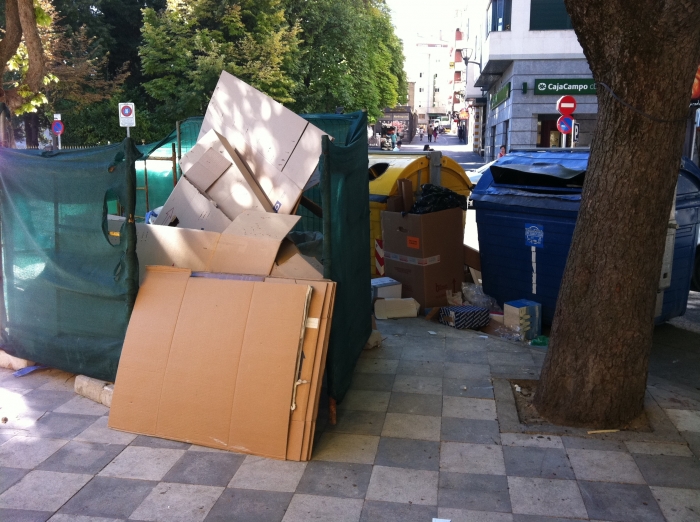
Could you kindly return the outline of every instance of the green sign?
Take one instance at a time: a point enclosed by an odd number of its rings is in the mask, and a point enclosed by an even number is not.
[[[537,95],[596,95],[596,89],[595,80],[588,78],[569,78],[567,79],[535,79],[535,85],[534,94]]]
[[[498,92],[491,96],[491,100],[490,104],[491,110],[503,103],[509,98],[511,90],[511,83],[509,82],[501,88]]]

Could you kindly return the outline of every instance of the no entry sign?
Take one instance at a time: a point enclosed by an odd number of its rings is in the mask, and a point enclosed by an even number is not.
[[[573,119],[569,116],[561,116],[557,121],[557,129],[563,134],[570,134],[573,129],[574,123]]]
[[[557,102],[556,107],[558,112],[564,116],[570,116],[574,113],[577,106],[576,100],[573,96],[569,95],[565,95],[560,98]]]
[[[135,108],[134,103],[119,103],[119,118],[121,127],[135,127]]]
[[[65,129],[65,127],[61,120],[54,120],[51,126],[52,133],[57,136],[59,136],[63,134]]]

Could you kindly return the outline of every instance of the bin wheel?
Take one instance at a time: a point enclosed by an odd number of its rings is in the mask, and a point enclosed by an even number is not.
[[[700,246],[698,246],[696,250],[694,266],[691,282],[691,289],[696,291],[700,291]]]

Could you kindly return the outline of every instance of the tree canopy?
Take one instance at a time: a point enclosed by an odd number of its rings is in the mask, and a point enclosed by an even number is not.
[[[117,122],[117,102],[130,100],[137,104],[137,126],[131,134],[138,140],[155,141],[172,130],[176,120],[203,114],[222,69],[232,73],[298,112],[334,112],[339,105],[348,110],[367,110],[370,120],[377,118],[384,107],[405,103],[407,91],[402,44],[395,34],[384,0],[143,0],[38,0],[35,4],[35,31],[26,31],[19,19],[19,7],[28,0],[5,0],[0,18],[6,36],[0,43],[0,60],[4,60],[5,101],[14,114],[33,112],[33,119],[13,119],[20,132],[31,123],[47,128],[50,114],[60,112],[68,128],[63,143],[86,145],[120,139],[124,135]]]

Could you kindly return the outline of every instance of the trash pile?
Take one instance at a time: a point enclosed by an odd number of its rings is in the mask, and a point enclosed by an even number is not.
[[[315,258],[304,256],[287,237],[300,218],[294,214],[318,164],[324,133],[280,104],[224,71],[210,101],[197,144],[179,161],[183,175],[152,225],[137,224],[137,247],[141,285],[126,333],[114,389],[108,426],[115,429],[274,458],[301,461],[310,459],[335,297],[335,283],[323,279],[322,268]]]

